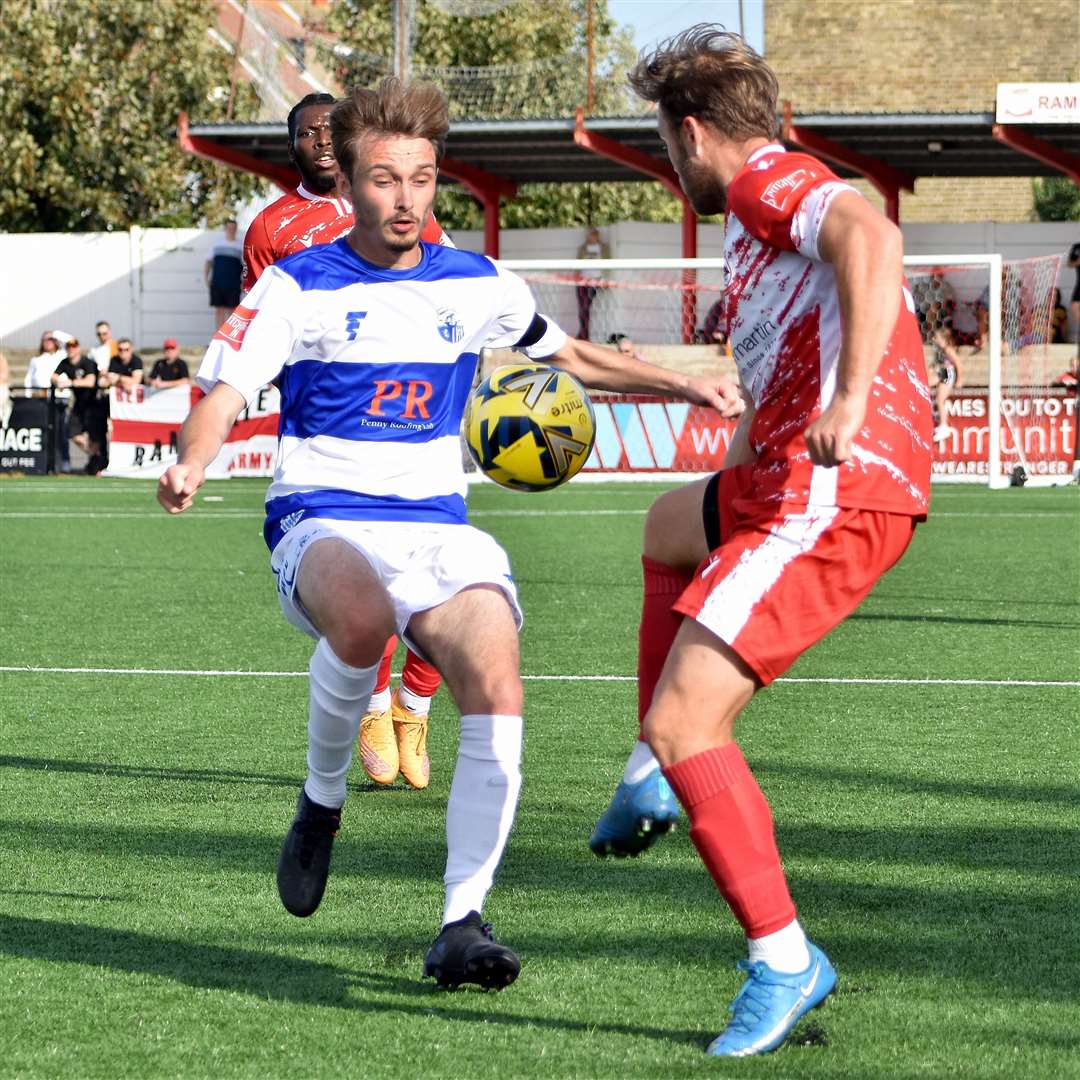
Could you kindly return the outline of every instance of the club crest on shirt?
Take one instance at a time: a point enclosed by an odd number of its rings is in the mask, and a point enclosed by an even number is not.
[[[459,321],[456,312],[449,308],[442,308],[437,312],[439,336],[449,343],[456,343],[462,340],[464,333],[463,327]]]

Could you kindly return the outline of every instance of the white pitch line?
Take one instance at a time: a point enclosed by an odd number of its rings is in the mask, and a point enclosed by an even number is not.
[[[494,518],[608,517],[623,516],[641,517],[647,513],[647,508],[635,509],[492,509],[471,511],[470,519]],[[0,519],[66,519],[73,520],[154,518],[164,521],[170,516],[161,511],[98,510],[94,511],[6,511],[0,508]],[[942,512],[931,513],[928,519],[930,523],[943,518],[986,518],[990,519],[1017,518],[1025,519],[1072,518],[1080,517],[1080,512],[1050,511]],[[184,514],[184,520],[206,521],[210,520],[261,519],[266,515],[261,511],[224,508]]]
[[[297,678],[309,676],[307,671],[272,671],[74,667],[26,666],[0,666],[0,673],[141,675],[156,676]],[[1080,687],[1080,681],[961,679],[856,678],[824,677],[819,678],[781,677],[776,682],[798,684],[853,685],[910,685],[1004,687],[1054,687],[1069,688]],[[622,675],[562,674],[558,675],[521,675],[524,681],[552,681],[636,682],[636,676]]]
[[[469,513],[469,519],[495,517],[580,517],[643,516],[648,511],[644,508],[638,509],[599,509],[591,510],[553,509],[547,510],[505,509],[479,510]],[[161,511],[22,511],[6,512],[0,509],[0,519],[72,519],[156,518],[164,521],[170,516]],[[262,511],[215,509],[182,515],[187,520],[229,520],[245,518],[264,519],[265,515]]]

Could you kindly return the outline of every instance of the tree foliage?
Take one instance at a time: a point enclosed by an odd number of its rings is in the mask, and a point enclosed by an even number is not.
[[[594,225],[601,226],[623,221],[677,222],[682,220],[682,204],[656,181],[563,184],[551,183],[521,185],[516,199],[502,202],[500,221],[503,228],[557,227]],[[440,186],[437,211],[440,222],[451,232],[462,229],[478,229],[483,227],[483,210],[469,194],[454,186]]]
[[[1035,178],[1032,182],[1035,213],[1040,221],[1080,220],[1080,188],[1071,180],[1063,176]]]
[[[438,83],[449,96],[452,119],[512,119],[573,116],[576,107],[586,105],[588,89],[587,0],[518,0],[485,17],[453,16],[422,0],[416,4],[412,36],[411,75]],[[645,181],[620,183],[523,184],[516,199],[502,204],[501,223],[510,228],[604,224],[621,220],[678,221],[682,206],[658,183]],[[352,52],[336,61],[342,85],[371,85],[390,71],[394,47],[390,5],[378,0],[341,0],[330,10],[326,28]],[[636,59],[629,30],[618,28],[604,0],[593,0],[594,67],[593,115],[635,115],[643,108],[627,85],[626,73]],[[469,194],[450,186],[439,191],[438,217],[450,230],[482,228],[483,210]]]
[[[456,119],[507,118],[572,115],[574,107],[586,104],[588,85],[587,0],[517,0],[487,16],[471,17],[448,14],[434,4],[421,1],[413,6],[410,58],[413,76],[437,82],[450,98],[451,114]],[[336,57],[339,77],[344,85],[368,84],[391,71],[394,43],[393,6],[380,0],[339,0],[329,11],[326,28],[352,53]],[[638,111],[624,75],[635,55],[629,30],[619,28],[608,12],[606,0],[593,0],[594,84],[594,112],[611,115]]]
[[[0,222],[7,231],[94,231],[156,225],[194,225],[205,215],[219,219],[260,185],[260,179],[187,155],[174,138],[178,114],[186,109],[198,120],[224,119],[232,59],[207,33],[216,20],[214,5],[201,0],[15,0],[2,6],[0,17],[0,117],[6,145],[0,157]],[[254,96],[244,83],[238,85],[235,118],[253,115]]]

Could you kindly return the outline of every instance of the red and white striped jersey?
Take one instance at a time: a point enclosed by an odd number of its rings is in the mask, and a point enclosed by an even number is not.
[[[810,462],[804,432],[835,394],[842,330],[838,291],[833,267],[820,259],[818,234],[831,202],[841,192],[854,190],[814,158],[771,144],[753,153],[728,188],[728,210],[724,249],[725,313],[733,356],[756,409],[748,437],[757,454],[754,497],[782,505],[820,505],[925,515],[929,499],[932,421],[921,338],[910,293],[905,284],[899,314],[869,394],[865,422],[854,443],[851,461],[829,469]]]
[[[351,204],[337,195],[323,196],[311,192],[300,183],[294,192],[286,194],[260,212],[247,230],[244,242],[242,287],[245,292],[251,289],[267,266],[287,256],[315,245],[331,242],[345,235],[355,223]],[[421,236],[422,241],[454,246],[432,214]]]

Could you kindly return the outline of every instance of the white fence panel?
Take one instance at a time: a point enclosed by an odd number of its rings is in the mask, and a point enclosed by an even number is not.
[[[215,329],[202,273],[214,233],[197,229],[136,229],[128,232],[77,234],[0,234],[0,347],[36,348],[43,331],[60,328],[92,342],[94,322],[103,318],[111,322],[116,336],[129,335],[145,356],[153,355],[166,337],[177,337],[183,346],[204,346]],[[991,223],[913,223],[902,226],[908,255],[931,255],[938,252],[1001,253],[1006,260],[1066,251],[1076,239],[1075,222]],[[623,222],[601,228],[601,236],[615,258],[677,257],[681,252],[681,225]],[[584,228],[504,230],[500,250],[504,259],[573,258],[584,239]],[[722,254],[723,229],[717,224],[698,225],[698,253],[703,258]],[[483,232],[464,229],[453,234],[456,244],[469,250],[483,250]],[[1072,291],[1075,271],[1063,265],[1058,283],[1066,302]],[[603,322],[612,329],[624,329],[625,311],[612,309]],[[577,330],[576,310],[557,313],[570,331]]]

